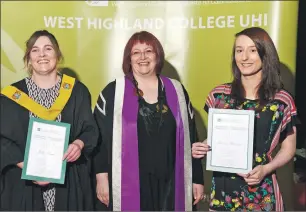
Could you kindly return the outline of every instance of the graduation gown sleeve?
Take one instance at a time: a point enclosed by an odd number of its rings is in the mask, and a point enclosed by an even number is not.
[[[8,116],[12,116],[16,115],[12,112],[10,112],[10,106],[11,102],[8,102],[12,100],[10,100],[6,97],[1,95],[0,98],[0,120],[1,120],[0,124],[1,128],[0,135],[1,155],[0,168],[1,173],[0,176],[8,166],[16,166],[16,164],[23,161],[23,152],[14,138],[15,138],[14,134],[12,130],[10,130],[10,123],[8,120],[11,118]]]
[[[191,145],[196,142],[198,142],[198,136],[195,121],[195,116],[193,107],[188,94],[187,91],[183,85],[183,88],[186,100],[188,117],[189,126],[190,138]],[[203,170],[202,166],[201,159],[197,159],[192,157],[192,182],[196,184],[200,184],[204,185],[204,179]]]
[[[94,169],[94,174],[103,173],[107,173],[111,174],[111,162],[112,158],[111,151],[112,147],[113,119],[114,100],[115,96],[115,80],[106,86],[101,92],[98,97],[96,105],[94,111],[94,117],[99,129],[100,135],[99,134],[98,144],[93,157]]]
[[[75,99],[76,103],[75,111],[76,127],[77,127],[76,134],[76,139],[79,139],[83,141],[84,145],[83,152],[84,156],[88,159],[96,146],[98,138],[98,128],[92,114],[91,103],[91,96],[89,91],[87,87],[83,84],[77,81],[78,85],[76,87],[78,96],[79,97]]]
[[[0,206],[0,210],[9,211],[44,210],[43,200],[40,187],[36,186],[30,181],[22,180],[20,179],[22,170],[15,165],[20,162],[23,162],[29,118],[29,113],[28,111],[5,96],[0,95],[0,138],[1,158],[0,165],[1,163],[0,182],[0,197],[1,201]],[[25,92],[26,88],[25,80],[22,80],[12,85]]]

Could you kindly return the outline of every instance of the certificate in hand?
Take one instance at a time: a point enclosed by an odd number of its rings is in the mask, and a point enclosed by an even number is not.
[[[255,112],[251,110],[218,109],[214,108],[209,108],[208,127],[208,135],[207,142],[211,147],[212,150],[207,153],[207,160],[206,169],[208,170],[231,173],[239,173],[246,174],[252,170],[253,158],[253,145]]]
[[[64,184],[65,179],[66,165],[66,161],[63,161],[63,156],[68,147],[69,136],[70,132],[70,124],[59,122],[53,121],[49,121],[31,117],[29,123],[28,133],[25,153],[21,179],[31,180],[36,181],[44,181],[53,183]]]

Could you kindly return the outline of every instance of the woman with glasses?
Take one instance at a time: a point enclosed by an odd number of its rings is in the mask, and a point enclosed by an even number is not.
[[[102,210],[104,205],[114,211],[130,211],[149,210],[154,211],[169,210],[186,210],[191,211],[196,204],[203,198],[203,173],[200,159],[191,159],[191,144],[197,141],[197,137],[193,109],[187,93],[182,84],[175,80],[160,75],[164,62],[164,51],[158,39],[149,32],[143,31],[132,35],[125,47],[122,67],[125,76],[110,83],[103,89],[98,98],[94,113],[100,132],[101,137],[98,150],[94,160],[94,165],[96,176],[97,210]]]

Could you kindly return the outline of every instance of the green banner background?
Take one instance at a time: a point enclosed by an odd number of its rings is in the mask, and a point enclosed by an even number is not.
[[[204,104],[208,93],[214,86],[231,80],[231,53],[234,40],[234,34],[246,27],[259,26],[267,30],[276,44],[282,64],[282,71],[288,90],[294,93],[294,85],[297,23],[298,1],[171,1],[166,2],[158,1],[31,1],[1,1],[1,88],[27,76],[22,59],[25,48],[25,42],[33,32],[39,29],[46,29],[55,34],[66,60],[60,65],[66,72],[76,76],[88,87],[92,95],[92,102],[94,107],[99,93],[108,82],[123,74],[121,69],[123,50],[128,39],[134,32],[142,30],[150,31],[159,38],[165,50],[167,60],[163,74],[178,79],[184,84],[189,93],[196,111],[198,129],[201,139],[206,138],[206,130],[207,116],[203,109]],[[291,184],[287,182],[288,186],[281,186],[287,208],[292,210],[292,195]],[[209,187],[210,178],[206,177],[206,191]],[[285,179],[292,178],[292,172]]]

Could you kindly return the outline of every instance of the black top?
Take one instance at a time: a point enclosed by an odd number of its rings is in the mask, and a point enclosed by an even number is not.
[[[148,133],[145,127],[145,124],[141,114],[138,112],[138,124],[139,150],[139,154],[140,172],[144,172],[151,173],[159,177],[168,178],[173,171],[175,163],[176,137],[176,123],[173,115],[169,110],[163,114],[163,125],[158,129],[159,124],[160,120],[160,114],[157,110],[158,103],[150,104],[145,102],[146,106],[151,109],[154,113],[152,118],[152,122],[150,127],[151,131]]]

